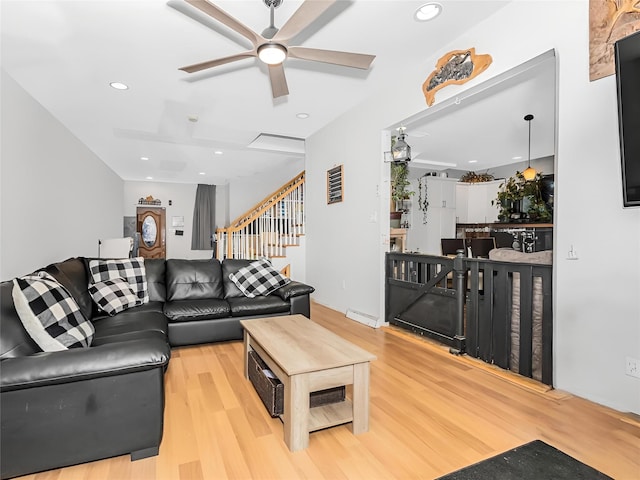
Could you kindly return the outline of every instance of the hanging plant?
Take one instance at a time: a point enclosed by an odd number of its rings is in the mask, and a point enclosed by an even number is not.
[[[423,224],[428,224],[427,212],[429,204],[428,200],[427,183],[427,176],[426,174],[418,179],[418,188],[419,192],[418,205],[419,210],[423,212]]]

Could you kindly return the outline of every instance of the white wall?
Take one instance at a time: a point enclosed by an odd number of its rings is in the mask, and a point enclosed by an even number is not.
[[[135,216],[138,200],[142,197],[152,196],[161,200],[161,206],[166,208],[166,258],[199,259],[212,258],[213,250],[191,250],[193,215],[197,185],[173,183],[126,181],[124,185],[124,202],[123,216]],[[216,219],[217,227],[227,226],[224,222],[227,215],[227,206],[226,201],[227,185],[216,186]],[[173,216],[184,217],[184,227],[172,227]],[[175,230],[183,230],[183,236],[175,236]],[[170,200],[173,205],[168,205]]]
[[[275,168],[270,171],[251,176],[235,179],[230,183],[229,192],[229,221],[233,220],[251,208],[264,198],[295,177],[305,169],[305,162],[303,158],[293,158],[285,167]]]
[[[314,299],[344,312],[349,307],[378,316],[384,271],[378,255],[386,212],[375,190],[388,188],[380,163],[380,130],[426,108],[420,87],[441,55],[450,50],[474,46],[478,53],[491,53],[494,62],[486,72],[462,86],[450,86],[439,91],[435,101],[441,101],[550,49],[557,50],[559,75],[558,148],[556,158],[554,292],[554,374],[556,387],[620,410],[640,413],[640,380],[625,375],[625,356],[640,358],[640,209],[623,209],[616,109],[615,78],[609,77],[589,83],[588,62],[588,1],[560,1],[548,2],[516,0],[443,49],[415,62],[415,70],[405,66],[395,85],[346,114],[307,140],[307,181],[309,186],[307,200],[307,281],[316,288]],[[336,157],[345,162],[345,202],[335,205],[325,205],[325,173]],[[376,209],[381,228],[369,222],[370,211]],[[567,261],[566,254],[572,245],[580,260]]]
[[[98,252],[98,238],[122,236],[123,181],[2,70],[1,85],[1,147],[0,162],[1,188],[0,279],[5,280],[25,274],[54,262],[75,256],[96,256]]]

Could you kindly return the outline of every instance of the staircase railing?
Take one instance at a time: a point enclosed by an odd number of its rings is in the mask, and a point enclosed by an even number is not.
[[[253,259],[263,257],[284,257],[286,246],[298,245],[299,237],[305,233],[304,195],[305,171],[301,173],[262,200],[249,210],[232,221],[227,228],[216,229],[217,247],[217,258],[242,258]]]

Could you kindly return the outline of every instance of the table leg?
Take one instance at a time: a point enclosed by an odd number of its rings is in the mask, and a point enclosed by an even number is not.
[[[291,451],[295,451],[306,449],[309,443],[309,380],[307,374],[300,374],[287,378],[284,382],[284,413],[283,417],[284,429],[284,439],[286,444]]]
[[[245,329],[244,334],[244,375],[247,380],[249,378],[248,373],[248,369],[249,361],[248,361],[250,346],[250,336]]]
[[[353,399],[353,417],[352,430],[354,434],[366,433],[369,429],[369,362],[354,364]]]

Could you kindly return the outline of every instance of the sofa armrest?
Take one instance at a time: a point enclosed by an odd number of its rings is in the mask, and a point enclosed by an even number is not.
[[[3,359],[0,365],[0,391],[8,391],[41,386],[59,384],[100,377],[104,377],[157,368],[167,364],[170,357],[170,348],[166,340],[159,336],[147,338],[131,340],[85,348],[78,348],[62,351],[40,353],[28,356]]]
[[[277,295],[284,300],[288,300],[292,297],[313,293],[315,290],[315,288],[300,282],[292,281],[285,285],[274,291],[273,293]]]

